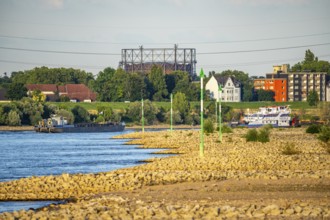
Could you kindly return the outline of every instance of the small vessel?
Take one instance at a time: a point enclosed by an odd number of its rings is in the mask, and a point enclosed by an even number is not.
[[[72,124],[68,124],[68,122],[65,117],[53,115],[52,114],[51,118],[41,120],[34,128],[35,132],[52,133],[77,133],[82,132],[80,133],[87,132],[119,132],[124,130],[125,128],[125,123],[114,123],[110,122],[104,123],[84,123]]]
[[[245,114],[242,120],[242,124],[243,126],[252,127],[259,127],[270,124],[274,127],[284,127],[297,126],[298,122],[296,118],[291,119],[291,109],[287,106],[271,106],[267,107],[260,107],[258,112]]]

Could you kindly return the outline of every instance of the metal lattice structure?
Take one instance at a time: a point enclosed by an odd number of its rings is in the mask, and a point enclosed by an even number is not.
[[[146,49],[141,46],[139,49],[122,49],[122,54],[121,52],[122,59],[119,66],[127,72],[137,72],[150,73],[152,66],[156,65],[162,67],[164,74],[167,74],[177,70],[185,71],[189,73],[192,77],[196,76],[196,48],[178,48],[176,44],[173,48],[150,48]]]

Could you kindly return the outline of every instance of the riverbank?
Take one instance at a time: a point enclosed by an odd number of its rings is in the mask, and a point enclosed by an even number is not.
[[[199,218],[212,219],[223,217],[261,218],[270,217],[278,218],[282,217],[299,218],[330,218],[330,156],[314,136],[306,133],[304,128],[291,128],[289,129],[272,129],[269,143],[246,142],[242,136],[247,133],[247,129],[234,129],[234,133],[224,134],[223,143],[219,143],[217,133],[205,137],[205,157],[199,157],[199,131],[189,130],[183,130],[137,133],[132,133],[116,138],[135,138],[128,144],[138,144],[145,148],[164,148],[161,153],[176,153],[177,155],[166,158],[151,159],[149,163],[134,167],[109,172],[94,174],[84,174],[37,177],[33,177],[10,182],[0,183],[0,200],[39,200],[66,199],[70,198],[67,204],[53,205],[41,209],[0,214],[0,218],[9,219],[13,217],[37,218],[42,216],[55,219],[87,217],[91,219],[101,218],[132,219],[146,218],[185,219]],[[285,155],[281,152],[285,146],[291,143],[301,152],[295,155]]]
[[[32,126],[0,126],[0,131],[33,131],[34,127]]]

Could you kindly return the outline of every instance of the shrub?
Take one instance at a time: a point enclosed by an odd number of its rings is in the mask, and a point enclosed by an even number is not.
[[[273,129],[273,125],[271,124],[267,124],[262,127],[263,128],[267,130]]]
[[[264,128],[260,130],[258,136],[258,141],[264,143],[268,142],[270,141],[269,136],[269,128]]]
[[[320,129],[320,131],[318,137],[319,140],[325,143],[328,143],[330,139],[330,127],[328,126],[322,126]]]
[[[256,129],[249,129],[246,135],[245,134],[246,141],[257,141],[258,139],[258,133]]]
[[[263,128],[258,132],[256,129],[252,129],[248,130],[247,134],[245,135],[246,141],[263,142],[261,143],[269,142],[269,129]]]
[[[206,119],[204,123],[204,132],[207,134],[213,133],[214,131],[214,127],[213,123],[210,119]]]
[[[299,154],[300,152],[300,151],[296,149],[295,145],[292,143],[286,143],[286,144],[282,149],[282,154],[287,155],[292,155]]]
[[[319,133],[320,132],[321,126],[317,124],[311,124],[311,126],[310,124],[306,130],[306,133],[315,134],[315,133]]]
[[[222,127],[222,131],[221,129],[222,133],[233,133],[233,132],[232,128],[227,125],[223,125]]]

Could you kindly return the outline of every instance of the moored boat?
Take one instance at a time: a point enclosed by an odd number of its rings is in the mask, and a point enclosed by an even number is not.
[[[243,126],[252,127],[260,127],[266,125],[271,125],[274,127],[286,127],[297,126],[298,122],[298,121],[295,117],[291,119],[291,109],[287,106],[270,106],[266,107],[260,107],[258,112],[253,113],[249,113],[245,114],[242,120],[242,124]]]
[[[51,118],[47,119],[41,120],[38,125],[34,127],[35,132],[52,133],[77,133],[82,132],[80,133],[87,132],[119,132],[124,130],[125,128],[125,123],[115,123],[111,122],[101,123],[84,123],[72,124],[68,124],[68,122],[64,117],[60,116],[53,115]]]

